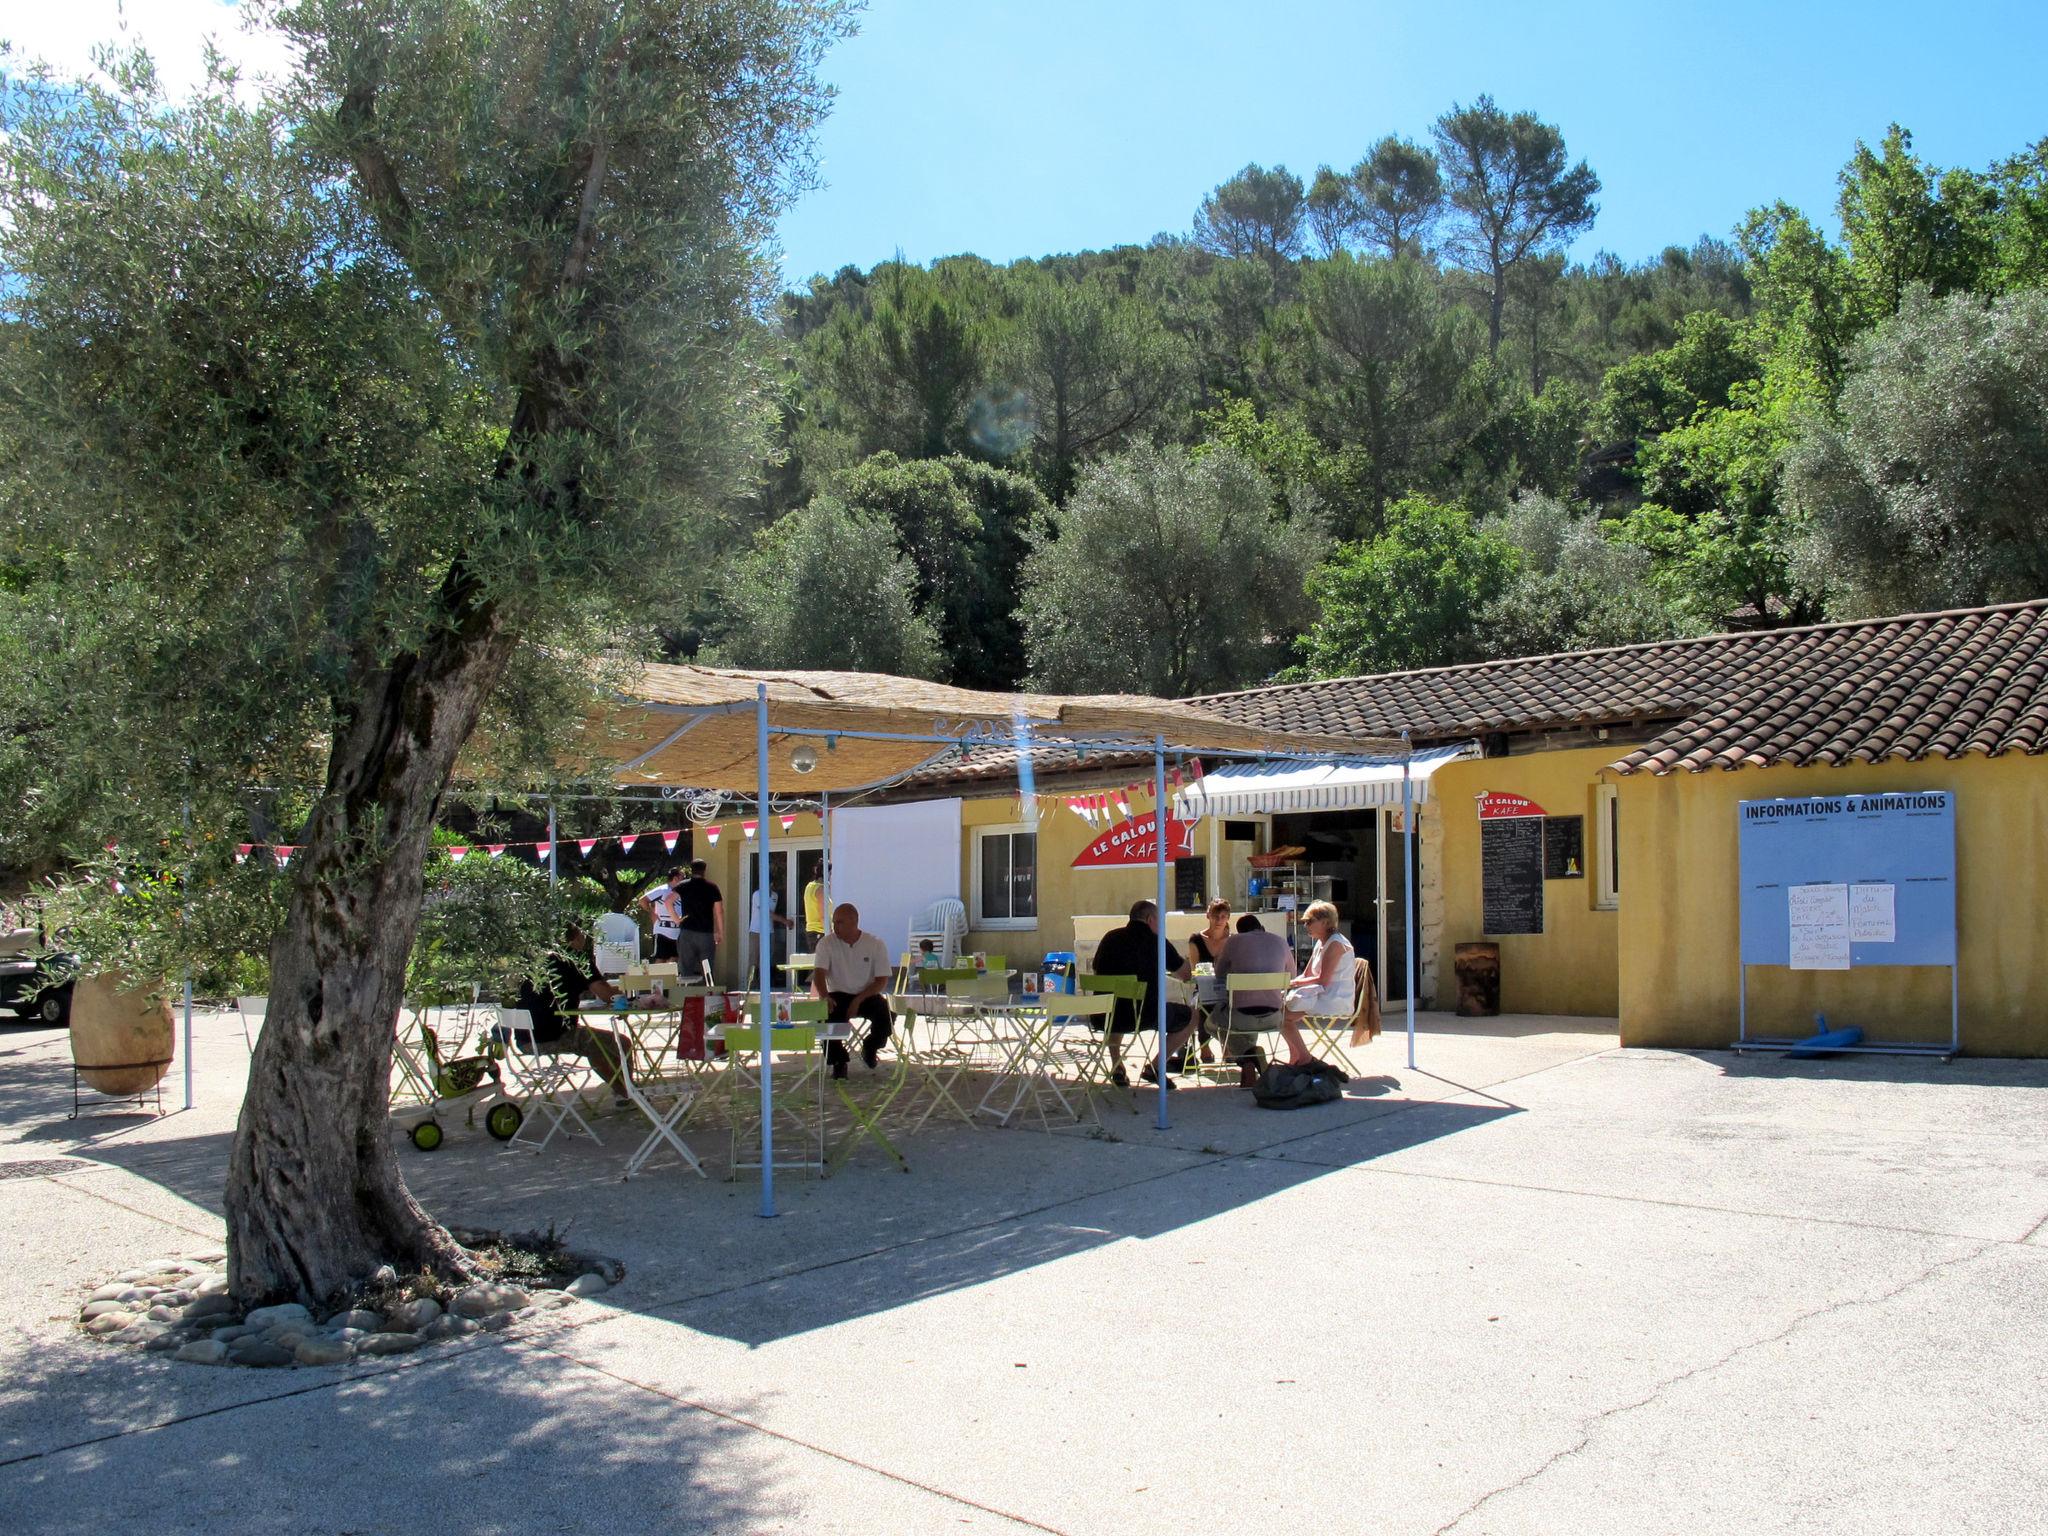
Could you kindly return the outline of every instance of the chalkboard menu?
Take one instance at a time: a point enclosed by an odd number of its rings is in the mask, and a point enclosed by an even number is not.
[[[1585,878],[1583,816],[1547,816],[1544,838],[1544,878],[1551,880]]]
[[[1174,862],[1175,896],[1175,910],[1190,912],[1202,910],[1207,900],[1207,883],[1206,856],[1183,856]]]
[[[1544,928],[1544,816],[1523,816],[1481,822],[1483,931],[1490,935],[1539,934]]]

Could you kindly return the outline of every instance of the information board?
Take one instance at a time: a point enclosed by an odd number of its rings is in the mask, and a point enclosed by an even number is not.
[[[1544,927],[1544,817],[1540,815],[1481,821],[1483,931],[1490,935],[1540,934]]]
[[[1741,898],[1741,963],[1811,969],[1843,969],[1874,965],[1954,965],[1957,955],[1953,794],[1945,789],[1875,795],[1826,796],[1738,803]]]

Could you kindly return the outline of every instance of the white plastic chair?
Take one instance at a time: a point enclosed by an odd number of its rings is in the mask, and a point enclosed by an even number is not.
[[[624,913],[607,913],[596,920],[594,938],[594,952],[597,968],[604,976],[615,976],[638,965],[640,958],[640,929],[632,918]]]
[[[245,1043],[253,1056],[253,1035],[259,1031],[267,1016],[267,996],[242,996],[237,998],[237,1007],[245,1037]]]
[[[918,952],[922,939],[931,938],[939,954],[941,966],[952,967],[963,951],[967,932],[966,910],[963,902],[956,898],[942,898],[929,904],[914,917],[909,928],[908,947],[913,953]]]

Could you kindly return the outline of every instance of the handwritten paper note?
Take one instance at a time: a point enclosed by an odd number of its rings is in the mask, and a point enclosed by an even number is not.
[[[1845,970],[1850,968],[1849,887],[1842,883],[1791,886],[1787,888],[1790,929],[1790,968],[1796,970]]]
[[[1852,943],[1891,943],[1896,941],[1895,886],[1889,883],[1860,883],[1849,885],[1849,935]]]

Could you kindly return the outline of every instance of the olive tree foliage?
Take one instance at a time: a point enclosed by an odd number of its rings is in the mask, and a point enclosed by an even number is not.
[[[1835,414],[1812,414],[1785,456],[1784,495],[1803,533],[1794,557],[1796,567],[1827,594],[1828,609],[1841,617],[2031,599],[2048,591],[2048,350],[2048,290],[2030,289],[1988,301],[1966,293],[1941,299],[1910,289],[1897,316],[1856,343]]]
[[[1482,611],[1488,653],[1515,657],[1670,639],[1689,630],[1685,619],[1653,583],[1651,554],[1641,547],[1614,539],[1597,515],[1545,494],[1524,492],[1484,528],[1503,537],[1517,557],[1514,575]]]
[[[296,72],[272,93],[237,95],[218,77],[190,101],[166,101],[144,60],[118,61],[110,85],[29,77],[0,97],[0,512],[9,567],[7,628],[55,647],[68,693],[11,700],[7,735],[31,741],[74,849],[117,840],[162,869],[200,872],[238,839],[252,785],[282,786],[306,804],[270,949],[272,988],[225,1189],[232,1286],[245,1300],[339,1296],[383,1263],[462,1273],[465,1255],[405,1190],[386,1128],[389,1061],[435,810],[480,720],[499,765],[544,752],[589,696],[587,657],[635,638],[662,611],[734,488],[750,479],[768,393],[750,340],[773,290],[762,252],[776,214],[808,172],[809,131],[826,104],[815,66],[845,22],[828,0],[299,0],[269,13],[297,47]],[[166,839],[189,804],[191,839]]]
[[[1288,639],[1309,619],[1302,583],[1327,542],[1313,515],[1283,516],[1275,509],[1269,483],[1242,453],[1217,445],[1198,457],[1184,449],[1142,446],[1091,467],[1052,527],[1037,535],[1027,562],[1022,605],[1033,686],[1060,691],[1127,691],[1172,696],[1227,690],[1262,680],[1284,658]]]
[[[897,548],[891,523],[876,514],[854,511],[834,498],[820,497],[760,533],[749,548],[725,564],[718,586],[722,624],[698,659],[716,665],[866,671],[931,678],[945,674],[945,658],[933,625],[919,605],[917,569]]]

